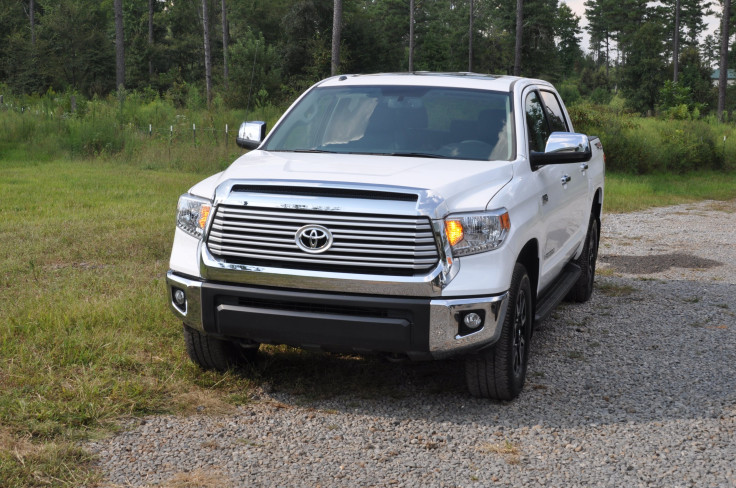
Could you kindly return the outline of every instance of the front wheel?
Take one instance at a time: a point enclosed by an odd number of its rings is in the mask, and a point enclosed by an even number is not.
[[[512,400],[518,396],[524,386],[530,347],[531,331],[533,318],[531,289],[530,282],[526,269],[522,264],[516,263],[512,277],[509,300],[500,338],[496,344],[489,349],[466,359],[466,379],[469,391],[473,396],[501,400]]]
[[[234,342],[218,339],[207,335],[184,324],[183,329],[187,353],[192,361],[203,369],[223,372],[233,367],[243,363],[253,363],[256,358],[258,348],[256,344],[253,347],[245,348]]]

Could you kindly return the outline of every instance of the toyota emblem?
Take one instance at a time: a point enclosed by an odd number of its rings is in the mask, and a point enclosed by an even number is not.
[[[296,232],[295,239],[295,243],[302,251],[314,254],[321,253],[329,249],[333,241],[333,236],[329,229],[319,225],[307,225],[302,227]]]

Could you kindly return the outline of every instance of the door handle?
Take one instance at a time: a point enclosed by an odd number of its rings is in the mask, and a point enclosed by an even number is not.
[[[571,177],[569,175],[565,175],[561,177],[561,183],[564,185],[571,181]]]
[[[589,167],[587,163],[582,163],[580,166],[580,170],[583,171],[589,170],[588,169]]]

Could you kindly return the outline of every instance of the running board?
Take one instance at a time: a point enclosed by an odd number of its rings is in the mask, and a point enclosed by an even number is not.
[[[581,268],[572,262],[567,264],[560,275],[555,282],[548,286],[544,293],[539,296],[536,304],[535,319],[535,325],[539,325],[543,321],[549,316],[557,305],[561,302],[576,283],[582,272]]]

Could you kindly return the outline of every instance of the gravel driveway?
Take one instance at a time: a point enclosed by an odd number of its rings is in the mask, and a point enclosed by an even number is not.
[[[465,392],[462,361],[392,364],[323,355],[318,369],[311,366],[309,355],[271,360],[293,370],[293,381],[266,383],[252,402],[227,415],[213,415],[203,406],[199,414],[186,417],[151,417],[127,421],[128,430],[87,447],[97,454],[109,486],[213,487],[218,486],[466,486],[736,486],[736,203],[700,203],[604,217],[598,278],[593,298],[584,305],[563,304],[533,337],[527,385],[516,402],[500,403],[474,399]],[[388,388],[363,389],[367,377],[372,384],[386,383]]]

